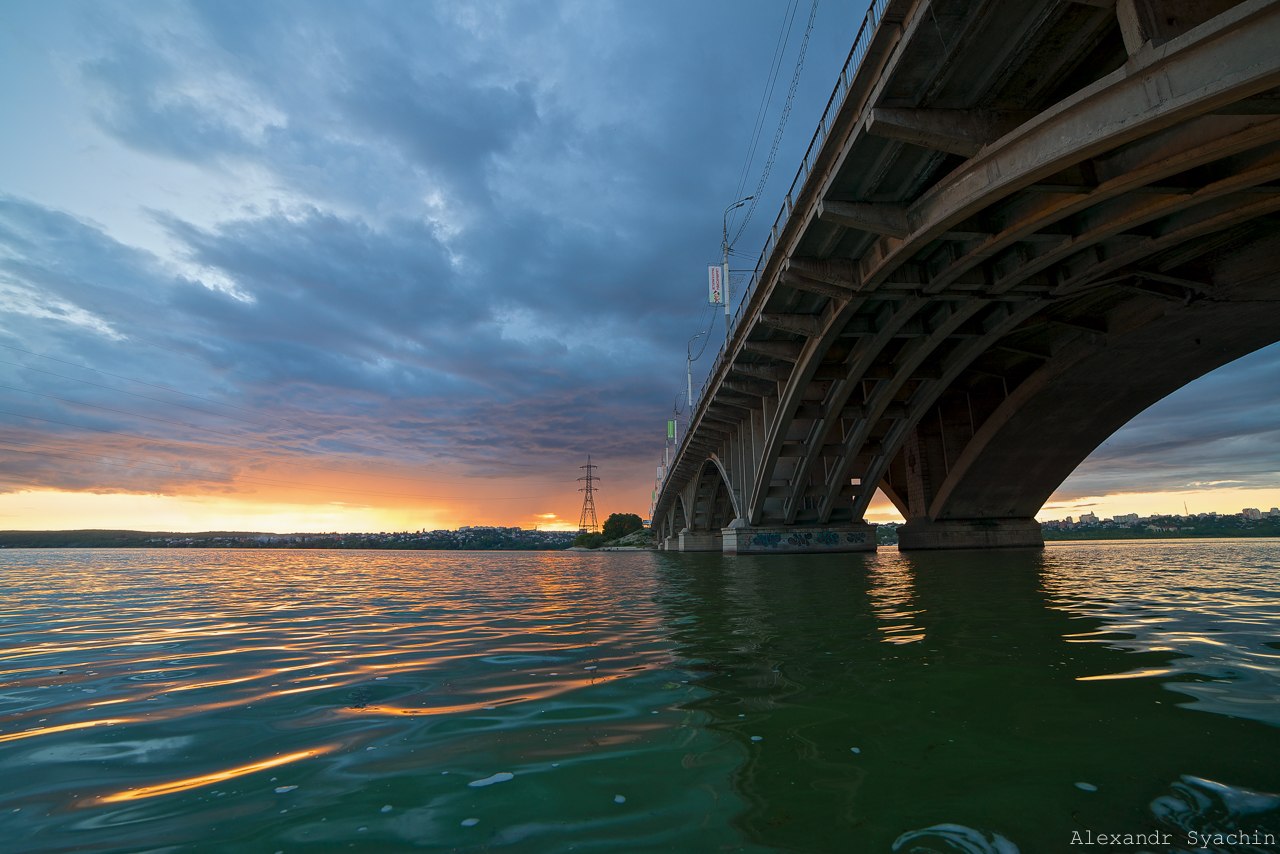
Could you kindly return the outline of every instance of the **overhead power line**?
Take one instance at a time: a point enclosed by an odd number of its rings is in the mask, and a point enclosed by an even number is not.
[[[731,247],[746,229],[759,203],[773,167],[793,104],[805,60],[808,45],[814,26],[819,0],[812,0],[810,11],[804,35],[801,41],[791,81],[767,159],[756,189],[743,217],[743,221],[738,227],[729,243]]]
[[[752,132],[734,198],[742,198],[745,194],[745,185],[755,158],[756,149],[772,99],[773,93],[798,6],[799,0],[791,0],[784,12],[783,18],[770,67],[753,126]]]

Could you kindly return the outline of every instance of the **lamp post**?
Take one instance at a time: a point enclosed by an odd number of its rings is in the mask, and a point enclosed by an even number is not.
[[[731,316],[729,290],[729,251],[730,247],[727,232],[727,219],[728,213],[742,206],[755,197],[748,195],[725,208],[722,220],[722,274],[725,314],[726,344],[730,334]]]
[[[691,366],[693,359],[691,352],[692,343],[704,333],[699,332],[689,339],[687,347],[687,400],[691,418],[693,403],[692,394],[691,371]]]
[[[673,399],[672,417],[671,422],[672,426],[668,438],[670,442],[678,446],[679,442],[679,434],[678,419],[679,411],[677,404],[680,396],[677,392]]]

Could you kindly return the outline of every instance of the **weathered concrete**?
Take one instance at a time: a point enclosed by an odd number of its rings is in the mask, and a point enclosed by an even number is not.
[[[879,489],[907,519],[903,548],[1023,546],[1042,542],[1031,518],[1067,475],[1106,438],[1145,407],[1204,373],[1280,338],[1280,10],[1280,0],[1129,0],[1065,3],[1055,0],[887,0],[872,7],[882,17],[858,49],[863,61],[844,78],[767,245],[733,329],[658,492],[653,515],[661,535],[724,529],[725,552],[858,529]],[[689,539],[690,548],[711,548],[704,534]]]
[[[763,527],[731,526],[723,530],[723,552],[732,555],[767,554],[827,553],[874,551],[876,547],[875,527],[867,524],[849,524],[833,526],[783,526]]]
[[[974,549],[1023,547],[1042,548],[1044,543],[1040,524],[1034,519],[986,519],[942,521],[914,520],[898,528],[899,550]]]
[[[677,550],[681,552],[722,552],[722,537],[720,532],[696,532],[685,529],[679,533]]]

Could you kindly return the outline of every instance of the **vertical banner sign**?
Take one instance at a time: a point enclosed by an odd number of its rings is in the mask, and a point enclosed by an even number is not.
[[[724,294],[722,276],[722,269],[720,265],[708,265],[709,305],[720,305],[724,304]]]
[[[674,440],[675,436],[675,420],[667,420],[667,440]]]

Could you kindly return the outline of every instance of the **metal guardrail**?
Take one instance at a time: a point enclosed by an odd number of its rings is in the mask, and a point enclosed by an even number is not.
[[[889,0],[872,0],[817,127],[763,247],[759,258],[733,317],[730,330],[690,410],[691,424],[694,412],[701,404],[728,355],[728,349],[742,321],[742,315],[759,283],[762,274],[792,213],[795,195],[811,174],[816,156],[824,144],[831,129],[835,114],[842,108],[852,83],[869,48],[871,40]],[[686,429],[686,435],[681,441],[681,448],[691,432]]]
[[[836,113],[842,107],[853,78],[859,69],[869,47],[871,39],[889,0],[872,0],[840,75],[779,212],[767,237],[759,258],[733,317],[730,332],[699,392],[697,403],[701,401],[727,354],[728,347],[737,331],[742,318],[742,314],[759,282],[761,274],[777,244],[778,238],[790,218],[794,196],[811,174],[814,159],[826,140]]]

